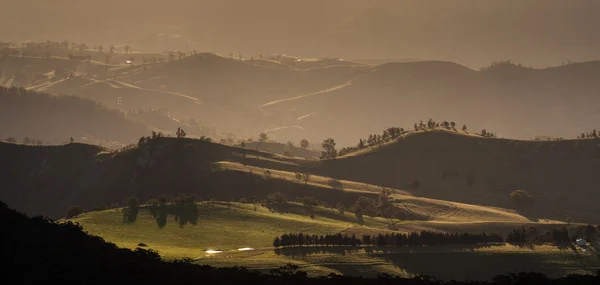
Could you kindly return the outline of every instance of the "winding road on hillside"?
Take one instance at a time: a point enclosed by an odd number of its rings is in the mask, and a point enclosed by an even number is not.
[[[131,84],[120,81],[114,80],[109,80],[111,81],[122,85],[123,86],[136,89],[152,92],[156,92],[161,93],[173,95],[183,97],[191,100],[198,104],[200,104],[201,103],[199,99],[191,96],[179,93],[167,91],[157,90],[144,88]]]
[[[341,85],[330,88],[312,93],[306,94],[284,99],[276,100],[260,105],[258,108],[262,111],[264,107],[266,107],[284,102],[296,100],[308,97],[316,96],[321,94],[325,94],[331,92],[347,87],[353,84],[353,83],[357,78],[354,79],[349,81]]]

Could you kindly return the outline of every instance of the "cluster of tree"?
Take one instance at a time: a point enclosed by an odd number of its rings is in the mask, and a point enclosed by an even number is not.
[[[44,145],[44,143],[42,140],[33,138],[29,138],[27,135],[23,140],[22,143],[26,145]],[[13,137],[8,137],[4,140],[7,142],[11,143],[15,143],[18,141]],[[50,143],[45,143],[48,144]]]
[[[415,131],[431,129],[440,128],[450,129],[456,131],[456,123],[454,122],[450,122],[446,121],[438,122],[434,120],[430,117],[426,124],[421,120],[419,123],[414,123],[414,129]],[[467,131],[467,126],[463,124],[462,131]]]
[[[588,225],[584,226],[579,226],[573,234],[570,234],[568,229],[565,227],[555,228],[545,233],[541,233],[536,227],[521,227],[513,229],[507,236],[506,241],[512,244],[541,244],[545,243],[562,244],[566,244],[571,242],[578,238],[583,238],[588,241],[593,242],[597,240],[600,230],[596,227],[592,225]]]
[[[404,128],[395,127],[391,127],[384,130],[381,135],[379,134],[370,134],[367,139],[360,139],[357,145],[353,147],[345,147],[340,150],[339,156],[343,156],[352,153],[356,152],[367,147],[373,147],[390,141],[396,139],[405,132]]]
[[[333,274],[324,277],[308,278],[306,273],[299,272],[297,266],[286,265],[267,274],[240,268],[217,268],[192,264],[188,260],[164,261],[156,251],[138,248],[134,250],[121,248],[98,237],[89,235],[84,231],[81,225],[69,222],[57,222],[41,217],[31,218],[8,208],[5,203],[0,202],[0,236],[2,236],[2,247],[3,258],[7,261],[3,265],[3,276],[8,280],[19,280],[24,284],[36,284],[50,281],[54,283],[109,284],[204,284],[211,283],[240,284],[244,283],[269,285],[274,284],[304,285],[317,284],[373,285],[383,284],[442,285],[450,284],[459,285],[491,284],[496,285],[521,284],[542,284],[567,285],[600,284],[600,270],[596,276],[588,275],[571,275],[557,279],[551,279],[542,274],[532,273],[518,273],[507,276],[498,276],[491,282],[461,281],[446,282],[432,278],[418,276],[410,279],[383,275],[377,278],[352,277]]]
[[[599,135],[595,128],[592,132],[587,133],[583,133],[579,136],[576,137],[579,139],[596,138],[600,137],[599,136]]]
[[[306,172],[305,173],[301,173],[297,172],[295,175],[295,178],[299,181],[304,181],[306,185],[307,184],[311,177],[311,174]]]
[[[273,244],[274,247],[291,247],[314,246],[357,246],[362,244],[360,239],[357,238],[354,234],[351,236],[339,234],[333,235],[328,234],[324,236],[322,235],[312,235],[300,233],[296,234],[290,233],[275,238]]]
[[[485,129],[484,128],[481,132],[481,136],[486,137],[488,137],[497,138],[497,134],[495,133],[490,132]]]
[[[273,246],[278,247],[326,246],[359,246],[357,245],[384,247],[391,246],[397,247],[410,246],[433,246],[456,245],[467,245],[486,244],[503,243],[505,239],[499,234],[492,233],[490,234],[483,233],[479,234],[461,233],[446,233],[427,231],[413,232],[406,234],[401,233],[385,234],[379,234],[375,236],[368,235],[364,235],[359,239],[354,234],[351,236],[339,234],[335,235],[310,235],[301,233],[295,234],[285,234],[274,239]]]
[[[173,198],[170,204],[165,195],[148,201],[148,209],[156,221],[159,228],[163,228],[167,223],[167,218],[169,214],[173,215],[179,226],[182,227],[189,223],[189,224],[196,225],[199,217],[198,212],[198,203],[197,205],[198,197],[194,194],[190,195],[181,195]]]
[[[135,197],[129,197],[125,199],[125,200],[127,207],[123,209],[123,223],[131,224],[136,222],[140,208],[140,204],[138,199]]]
[[[324,150],[324,151],[321,152],[320,158],[323,159],[329,159],[337,157],[337,151],[335,148],[336,144],[333,138],[328,138],[323,141],[321,145]]]

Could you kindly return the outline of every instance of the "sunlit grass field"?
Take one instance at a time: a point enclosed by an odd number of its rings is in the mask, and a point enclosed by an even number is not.
[[[340,214],[337,210],[315,207],[315,219],[311,219],[300,204],[289,203],[285,213],[274,213],[259,205],[248,204],[216,202],[215,204],[205,202],[199,204],[199,222],[195,225],[178,226],[173,216],[169,216],[167,225],[161,229],[147,210],[142,209],[135,224],[123,224],[121,208],[83,214],[71,220],[81,224],[87,232],[126,248],[137,248],[139,243],[145,243],[149,249],[157,250],[164,259],[193,258],[196,263],[224,267],[243,266],[249,269],[266,271],[278,268],[289,263],[297,265],[312,276],[332,273],[349,275],[376,276],[381,273],[404,276],[423,274],[443,279],[488,279],[500,274],[523,271],[533,271],[545,273],[552,276],[576,273],[586,273],[595,274],[600,265],[596,251],[591,247],[585,252],[568,247],[560,248],[549,245],[535,246],[530,248],[505,245],[484,247],[452,246],[424,248],[398,248],[381,251],[365,248],[315,248],[273,249],[272,244],[274,237],[287,233],[333,234],[342,232],[352,234],[388,232],[386,220],[364,216],[364,226],[359,225],[353,213]],[[433,227],[440,222],[403,222],[398,226],[408,228]],[[458,222],[454,229],[458,231],[466,226]],[[223,250],[219,253],[207,253],[202,250]],[[241,252],[241,248],[252,248]]]

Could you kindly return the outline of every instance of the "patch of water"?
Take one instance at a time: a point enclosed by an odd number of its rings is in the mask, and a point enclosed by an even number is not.
[[[202,250],[205,252],[211,254],[217,253],[221,253],[224,251],[220,250]]]

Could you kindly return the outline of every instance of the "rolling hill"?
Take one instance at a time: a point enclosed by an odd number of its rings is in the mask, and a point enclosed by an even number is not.
[[[600,115],[594,107],[600,102],[595,94],[600,86],[600,82],[595,75],[600,72],[599,61],[576,63],[540,69],[535,69],[508,62],[500,62],[477,71],[452,62],[436,61],[394,62],[370,66],[332,59],[307,59],[299,62],[289,55],[279,61],[269,59],[257,60],[242,60],[222,57],[209,53],[200,53],[169,62],[110,67],[107,76],[99,73],[54,81],[42,78],[25,86],[31,89],[58,94],[74,95],[93,100],[124,111],[143,109],[166,109],[176,117],[196,121],[215,128],[219,133],[233,133],[243,138],[254,137],[261,132],[267,132],[271,138],[280,141],[320,141],[330,136],[343,146],[356,144],[358,137],[374,130],[397,126],[409,129],[413,123],[431,117],[467,124],[470,130],[489,129],[509,138],[530,139],[538,136],[573,137],[598,127],[594,122]],[[53,71],[48,68],[36,71],[41,75]],[[6,81],[26,83],[5,76]],[[14,72],[8,64],[6,73]]]
[[[596,198],[594,174],[598,167],[598,141],[594,139],[549,141],[527,141],[487,138],[450,131],[438,130],[405,134],[395,141],[344,157],[319,161],[288,157],[259,151],[189,139],[157,138],[130,149],[119,151],[108,151],[85,145],[46,146],[40,147],[0,143],[0,152],[10,163],[2,178],[7,186],[1,197],[10,205],[27,212],[60,217],[69,206],[78,204],[88,208],[113,204],[128,196],[136,196],[144,201],[163,194],[194,193],[206,199],[236,200],[250,196],[264,197],[272,192],[282,192],[291,197],[313,196],[332,205],[339,203],[351,206],[359,196],[377,197],[383,187],[390,187],[398,199],[405,202],[406,211],[431,219],[436,216],[432,213],[449,211],[460,217],[454,206],[440,202],[433,206],[426,198],[490,207],[513,208],[508,199],[509,192],[520,189],[530,192],[536,199],[535,212],[527,214],[527,218],[534,221],[539,219],[564,220],[567,214],[579,222],[596,223],[600,215],[594,202]],[[45,194],[62,198],[54,205],[45,204]],[[296,178],[297,173],[313,174],[306,183]],[[471,208],[463,213],[478,213],[479,208]],[[72,163],[65,157],[75,157]],[[425,206],[436,210],[421,210]],[[504,214],[494,212],[499,218]]]
[[[510,207],[507,194],[517,189],[523,189],[533,194],[536,198],[539,215],[561,219],[567,214],[582,220],[597,220],[598,216],[595,200],[599,198],[594,190],[597,184],[594,174],[600,170],[600,139],[545,141],[529,141],[482,137],[455,131],[436,130],[412,133],[403,136],[397,140],[371,149],[340,158],[315,162],[309,162],[314,173],[339,179],[347,179],[405,190],[416,196],[427,197],[489,206]],[[419,182],[418,189],[413,186],[415,181]]]

